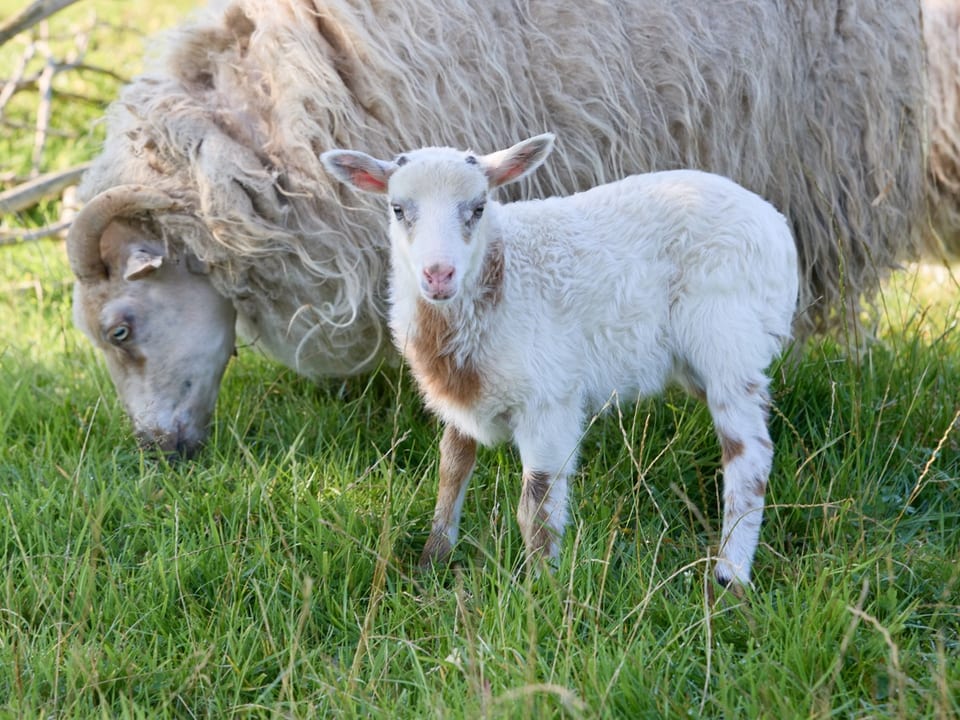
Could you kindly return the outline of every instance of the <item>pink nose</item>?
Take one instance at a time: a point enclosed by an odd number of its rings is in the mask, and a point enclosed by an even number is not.
[[[451,265],[443,263],[436,263],[423,270],[423,285],[428,294],[435,299],[445,299],[453,295],[452,281],[455,274],[455,268]]]

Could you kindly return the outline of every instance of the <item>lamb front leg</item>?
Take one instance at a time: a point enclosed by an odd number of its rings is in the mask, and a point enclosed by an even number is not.
[[[438,495],[431,530],[420,559],[420,566],[424,567],[445,561],[450,555],[458,537],[461,513],[467,487],[476,462],[476,440],[462,433],[452,425],[446,425],[440,444],[440,465]]]
[[[517,520],[524,540],[527,563],[532,568],[557,558],[568,514],[568,478],[577,465],[579,445],[582,432],[582,415],[578,408],[564,407],[543,414],[528,423],[520,423],[514,435],[523,465],[522,489],[517,511]]]
[[[517,511],[517,518],[525,546],[525,555],[529,566],[534,567],[544,562],[556,560],[567,519],[568,507],[568,473],[563,471],[553,473],[546,471],[523,468],[522,489]]]

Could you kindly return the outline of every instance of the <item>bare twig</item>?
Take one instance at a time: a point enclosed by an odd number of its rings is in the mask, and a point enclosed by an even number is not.
[[[0,93],[0,114],[8,102],[19,89],[23,81],[27,66],[35,53],[35,46],[30,44],[19,60],[18,64],[14,71],[13,75],[8,79]]]
[[[31,169],[31,176],[39,176],[52,112],[52,91],[53,79],[56,72],[56,65],[49,46],[46,41],[48,36],[48,26],[44,21],[41,25],[41,35],[44,41],[39,44],[46,61],[38,83],[38,88],[40,95],[40,101],[38,106],[34,147]]]
[[[0,88],[0,127],[6,127],[19,132],[33,132],[33,147],[29,177],[37,177],[43,168],[45,151],[50,137],[78,137],[55,127],[52,123],[54,102],[86,103],[101,107],[108,102],[108,98],[94,98],[58,90],[54,86],[58,75],[63,72],[74,71],[98,73],[109,77],[122,84],[128,79],[108,68],[87,64],[85,58],[90,42],[90,33],[96,26],[95,22],[89,29],[74,30],[70,36],[74,47],[63,57],[56,57],[50,43],[50,33],[48,23],[43,21],[32,34],[31,41],[20,57],[12,76],[2,81]],[[35,90],[38,95],[37,106],[33,122],[30,126],[4,115],[9,101],[21,90]],[[30,73],[30,66],[38,57],[43,60],[42,69]],[[0,203],[1,214],[18,208],[3,207]]]
[[[34,139],[34,147],[31,166],[31,177],[36,177],[40,175],[50,122],[52,111],[52,83],[53,75],[52,66],[47,65],[49,72],[45,72],[41,82],[41,98],[38,106],[36,128]]]
[[[59,236],[63,232],[69,228],[72,220],[63,221],[38,229],[22,233],[0,233],[0,247],[36,241]]]
[[[81,62],[54,62],[54,68],[56,72],[61,72],[71,70],[96,73],[110,77],[120,83],[129,83],[129,78],[118,73],[111,69]],[[33,75],[27,76],[20,75],[7,81],[0,93],[0,101],[17,92],[24,90],[36,89],[42,73],[34,73]],[[0,109],[6,103],[0,102]],[[65,95],[58,91],[57,95]]]
[[[0,24],[0,46],[16,35],[30,28],[60,10],[76,2],[78,0],[35,0],[18,14]]]
[[[0,215],[20,211],[30,207],[46,197],[61,193],[66,188],[77,183],[90,164],[86,163],[67,170],[47,173],[25,183],[0,194]]]
[[[8,128],[12,130],[19,131],[29,132],[34,130],[36,126],[11,120],[6,118],[0,117],[0,126]],[[76,131],[70,131],[54,128],[48,128],[48,137],[54,137],[74,139],[81,137],[81,133]],[[5,182],[11,182],[17,180],[18,176],[17,173],[8,172],[0,178]],[[93,99],[89,102],[96,102]]]
[[[89,47],[90,37],[90,28],[86,29],[75,29],[71,34],[74,46],[73,50],[67,54],[64,63],[70,65],[74,65],[82,60],[86,54]]]
[[[79,62],[73,62],[61,64],[58,68],[63,70],[74,69],[81,71],[98,73],[112,78],[120,83],[126,84],[130,81],[129,77],[120,74],[111,69],[99,66],[86,64],[87,63]]]
[[[101,97],[92,97],[76,93],[60,91],[54,88],[53,93],[54,97],[61,101],[69,103],[82,103],[95,106],[101,108],[106,106],[111,101],[107,98]],[[73,132],[57,131],[52,127],[47,134],[62,137],[77,137],[84,133]]]

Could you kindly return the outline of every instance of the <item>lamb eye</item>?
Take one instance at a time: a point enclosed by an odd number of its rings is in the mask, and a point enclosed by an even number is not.
[[[110,329],[108,334],[111,342],[115,344],[120,344],[126,341],[131,337],[132,333],[130,326],[125,323],[121,323]]]
[[[485,208],[485,204],[481,203],[474,208],[471,219],[475,221],[479,220],[482,216]]]
[[[392,204],[391,207],[395,217],[399,221],[404,221],[404,212],[402,208],[399,204]]]

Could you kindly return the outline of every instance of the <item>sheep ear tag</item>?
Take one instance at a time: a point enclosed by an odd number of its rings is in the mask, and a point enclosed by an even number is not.
[[[127,259],[124,274],[124,279],[130,281],[139,280],[149,275],[159,269],[163,262],[164,257],[143,249],[136,249],[132,251]]]

